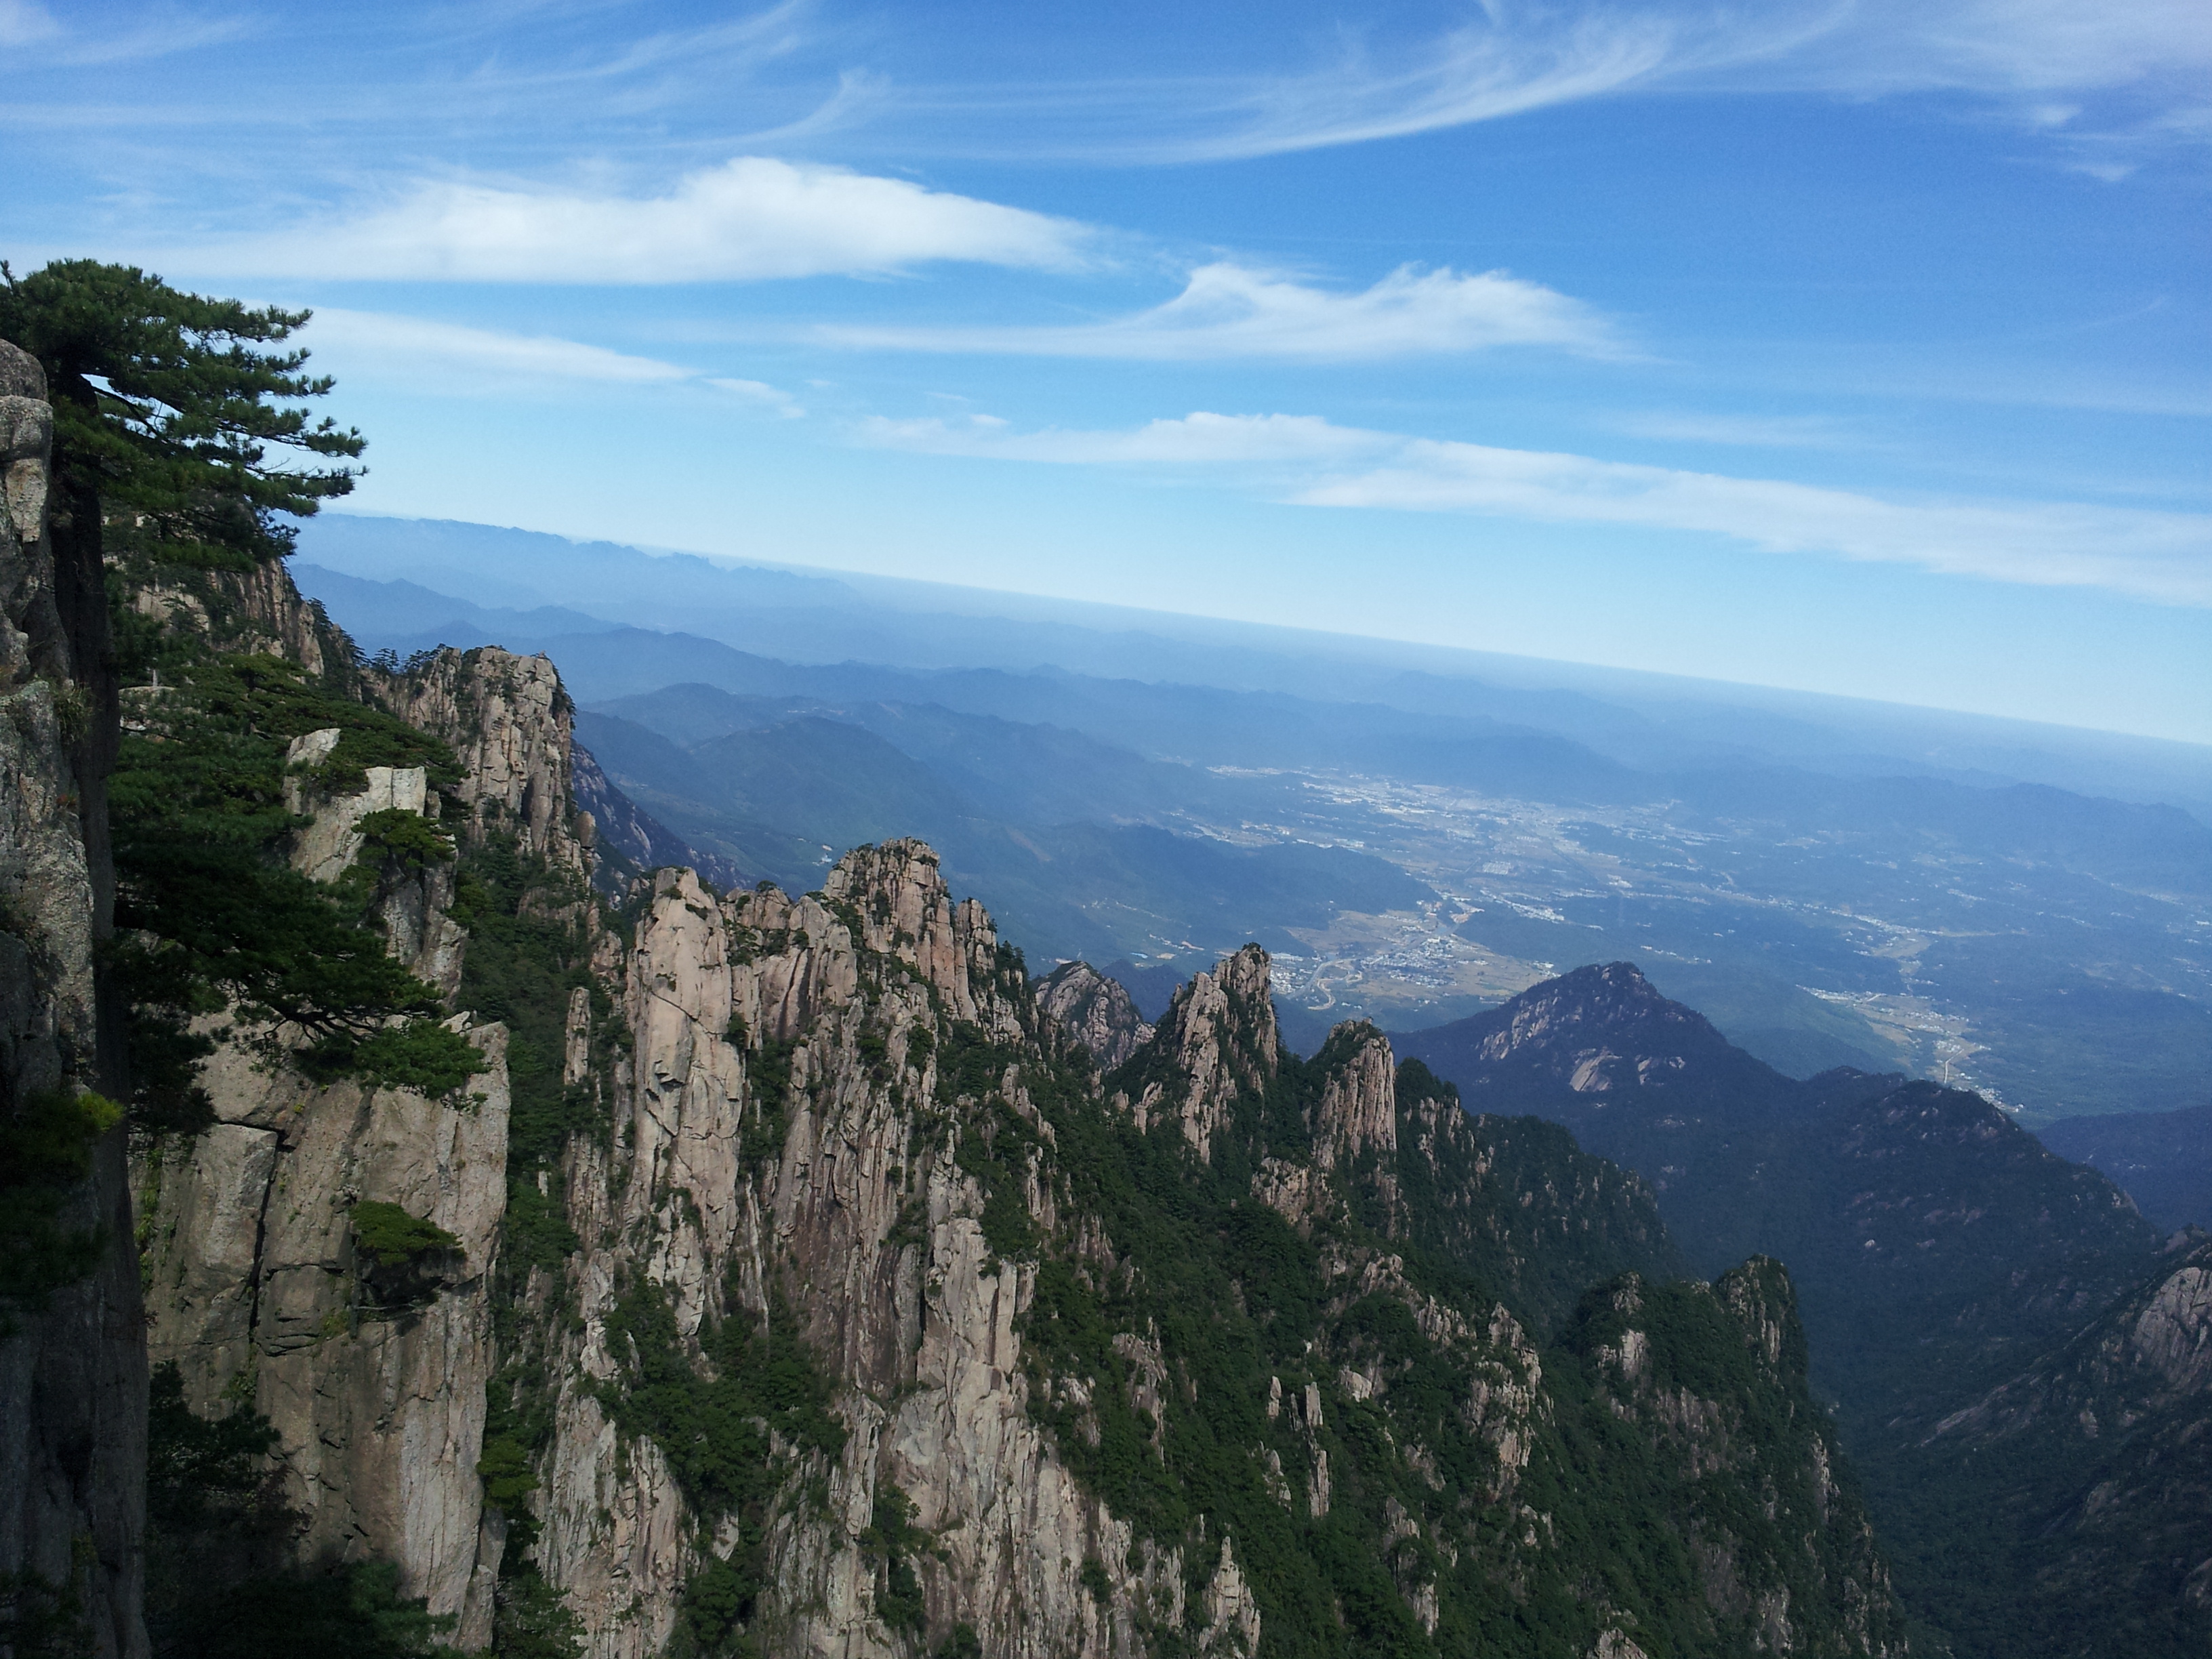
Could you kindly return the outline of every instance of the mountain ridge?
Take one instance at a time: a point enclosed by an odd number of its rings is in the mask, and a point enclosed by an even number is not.
[[[1756,1250],[1790,1263],[1820,1389],[1838,1398],[1844,1439],[1866,1475],[1874,1516],[1892,1542],[1907,1600],[1965,1655],[2080,1652],[2095,1628],[2144,1632],[2142,1651],[2185,1651],[2179,1632],[2203,1630],[2196,1559],[2154,1572],[2160,1601],[2146,1612],[2087,1563],[2150,1558],[2212,1517],[2204,1449],[2149,1422],[2201,1422],[2212,1401],[2212,1380],[2175,1357],[2182,1394],[2157,1407],[2108,1407],[2116,1432],[2083,1437],[2063,1413],[2046,1412],[2031,1425],[1986,1426],[2008,1397],[2048,1395],[2088,1332],[2104,1328],[2125,1347],[2154,1303],[2171,1332],[2144,1352],[2176,1357],[2212,1343],[2189,1267],[2162,1265],[2169,1243],[2101,1173],[2062,1159],[1980,1097],[1926,1082],[1841,1070],[1800,1084],[1736,1049],[1698,1015],[1662,997],[1630,963],[1587,968],[1532,988],[1496,1010],[1399,1041],[1480,1106],[1529,1110],[1568,1127],[1586,1147],[1645,1174],[1693,1267]],[[2145,1486],[2143,1437],[2162,1436],[2172,1480]],[[2136,1513],[2100,1516],[2096,1492],[2134,1481]]]

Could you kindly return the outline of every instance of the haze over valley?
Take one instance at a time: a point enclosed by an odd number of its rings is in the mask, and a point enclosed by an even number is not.
[[[848,845],[921,832],[1036,959],[1119,963],[1149,1011],[1182,976],[1255,938],[1271,950],[1287,1030],[1309,1049],[1344,1018],[1409,1030],[1461,1016],[1583,963],[1627,958],[1783,1071],[1898,1070],[1982,1090],[2029,1121],[2202,1103],[2212,1058],[2212,754],[2192,747],[1577,668],[1392,650],[1386,643],[1241,629],[1214,655],[1199,623],[1057,607],[1049,620],[995,616],[991,595],[866,585],[457,525],[328,517],[307,528],[296,574],[368,647],[400,653],[489,637],[552,654],[582,707],[579,738],[635,799],[734,870],[801,888]]]
[[[0,1659],[2212,1659],[2212,9],[2201,0],[1406,0],[875,6],[817,0],[301,7],[0,0]]]

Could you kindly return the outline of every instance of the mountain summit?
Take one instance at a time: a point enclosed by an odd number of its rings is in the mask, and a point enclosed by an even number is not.
[[[1800,1083],[1735,1048],[1695,1012],[1662,997],[1630,963],[1582,969],[1534,987],[1495,1010],[1395,1041],[1487,1111],[1535,1112],[1650,1182],[1670,1231],[1700,1272],[1760,1252],[1787,1262],[1801,1297],[1816,1383],[1836,1399],[1845,1442],[1867,1474],[1877,1521],[1899,1557],[1900,1583],[1965,1654],[2059,1653],[2031,1631],[2045,1581],[2098,1601],[2118,1627],[2135,1616],[2124,1595],[2068,1553],[2078,1522],[2081,1549],[2108,1564],[2127,1554],[2114,1529],[2152,1550],[2189,1516],[2211,1522],[2197,1474],[2154,1494],[2138,1481],[2135,1522],[2100,1515],[2092,1498],[2100,1481],[2132,1480],[2131,1408],[2100,1442],[2072,1438],[2057,1413],[1990,1429],[1992,1389],[2021,1395],[2020,1378],[2068,1372],[2062,1355],[2085,1325],[2136,1299],[2150,1307],[2174,1274],[2159,1266],[2161,1235],[2104,1175],[2057,1157],[1978,1094],[1844,1068]],[[2177,1577],[2160,1580],[2166,1613],[2185,1624]],[[2212,1410],[2212,1378],[2187,1382],[2191,1411]],[[2007,1538],[1990,1533],[1993,1512],[2019,1530]],[[1930,1474],[1931,1447],[1948,1461],[1944,1476]],[[2020,1494],[2033,1492],[2050,1507],[2030,1513]],[[2195,1306],[2185,1285],[2166,1302]],[[2168,1455],[2203,1462],[2174,1442]]]

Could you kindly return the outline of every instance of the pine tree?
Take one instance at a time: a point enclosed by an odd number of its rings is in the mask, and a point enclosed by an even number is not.
[[[388,956],[363,912],[377,872],[332,890],[294,872],[283,858],[296,822],[284,801],[286,741],[317,726],[341,726],[340,774],[368,763],[427,764],[439,782],[453,763],[442,746],[276,659],[216,656],[202,640],[178,641],[190,667],[146,732],[121,744],[111,599],[131,623],[126,595],[108,593],[108,532],[134,554],[217,583],[289,554],[296,520],[352,489],[362,436],[302,406],[331,391],[331,378],[307,374],[307,352],[286,343],[311,313],[186,294],[133,267],[70,259],[19,277],[0,263],[0,333],[40,360],[54,413],[54,573],[64,637],[49,653],[90,703],[75,761],[93,870],[114,869],[114,884],[95,891],[104,1009],[102,1079],[145,1127],[193,1130],[208,1120],[197,1066],[215,1047],[192,1020],[224,1010],[290,1032],[288,1058],[320,1079],[347,1074],[441,1093],[482,1067],[471,1045],[439,1024],[437,993]]]
[[[240,569],[291,551],[295,532],[276,515],[311,516],[323,501],[349,493],[360,469],[343,464],[362,453],[362,436],[297,405],[330,392],[331,379],[304,374],[307,351],[280,347],[312,314],[186,294],[136,268],[88,260],[58,261],[19,279],[0,263],[0,333],[40,359],[55,410],[55,468],[74,538],[97,534],[103,514],[143,515],[173,562]],[[337,459],[338,465],[314,465],[311,458]]]

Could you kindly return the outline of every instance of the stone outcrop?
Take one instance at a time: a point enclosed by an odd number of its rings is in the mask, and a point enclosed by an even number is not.
[[[112,878],[105,837],[103,711],[112,704],[98,571],[91,572],[92,605],[82,604],[86,578],[50,533],[60,501],[50,471],[52,415],[40,366],[27,353],[0,341],[0,1127],[11,1126],[43,1098],[117,1085],[108,1075],[112,1035],[103,1030],[95,951],[112,920]],[[147,1374],[124,1143],[119,1127],[93,1146],[90,1178],[64,1192],[57,1224],[70,1236],[97,1232],[106,1246],[92,1273],[0,1319],[0,1576],[74,1591],[94,1655],[134,1656],[147,1651],[142,1615]]]
[[[470,984],[504,998],[516,1026],[471,1030],[489,1069],[453,1097],[307,1083],[230,1042],[204,1072],[219,1121],[141,1164],[150,1341],[200,1408],[244,1397],[270,1416],[303,1555],[388,1559],[466,1650],[491,1638],[499,1580],[542,1579],[597,1659],[641,1659],[706,1641],[824,1659],[905,1659],[976,1644],[987,1659],[1127,1659],[1163,1647],[1228,1656],[1343,1627],[1449,1645],[1501,1595],[1571,1623],[1575,1651],[1626,1642],[1654,1607],[1581,1608],[1588,1569],[1560,1541],[1588,1534],[1563,1424],[1610,1375],[1651,1443],[1710,1474],[1757,1424],[1802,1409],[1801,1439],[1758,1448],[1794,1481],[1827,1454],[1801,1383],[1788,1312],[1753,1318],[1768,1399],[1644,1402],[1613,1356],[1648,1351],[1610,1329],[1562,1357],[1538,1341],[1603,1267],[1650,1263],[1648,1194],[1530,1129],[1469,1118],[1420,1074],[1403,1089],[1388,1040],[1365,1025],[1341,1026],[1311,1063],[1281,1047],[1265,952],[1251,945],[1185,986],[1152,1032],[1088,969],[1033,985],[980,904],[955,899],[930,848],[907,840],[848,853],[813,895],[717,890],[687,867],[626,876],[600,851],[624,803],[596,795],[551,665],[489,649],[356,668],[360,694],[447,743],[461,776],[371,777],[368,797],[310,800],[302,867],[343,873],[370,811],[436,809],[458,837],[471,910],[493,883],[544,961],[468,954],[515,947],[453,927],[453,874],[381,875],[373,906],[396,951],[445,988],[465,1028]],[[1791,1539],[1820,1583],[1855,1584],[1869,1615],[1835,1651],[1879,1654],[1888,1605],[1841,1496],[1835,1529]],[[367,1258],[353,1218],[361,1204],[392,1205],[452,1237],[399,1271]],[[1692,1480],[1634,1523],[1750,1551]],[[477,1472],[492,1422],[528,1471],[493,1508]],[[1763,1626],[1792,1639],[1841,1627],[1797,1601]],[[744,1394],[757,1364],[819,1417]],[[1308,1549],[1316,1522],[1353,1545]],[[1595,1369],[1562,1392],[1553,1363]]]
[[[1344,1041],[1335,1045],[1350,1048],[1327,1079],[1314,1122],[1316,1163],[1325,1170],[1372,1152],[1394,1158],[1398,1149],[1395,1063],[1388,1039],[1370,1026],[1340,1029]]]
[[[331,623],[319,603],[304,599],[280,562],[265,561],[249,571],[165,571],[157,567],[140,573],[131,586],[129,605],[143,618],[202,640],[222,652],[274,656],[295,664],[318,680],[350,684],[356,674],[352,641]]]
[[[957,1161],[958,1144],[997,1111],[1023,1112],[1020,1085],[995,1079],[991,1099],[941,1099],[938,1062],[957,1020],[1012,1042],[1025,1029],[1008,991],[1022,983],[979,906],[953,903],[928,848],[896,842],[851,854],[832,872],[819,900],[761,891],[714,900],[688,871],[658,875],[623,971],[623,1013],[635,1038],[634,1058],[617,1082],[617,1152],[571,1160],[568,1209],[592,1245],[568,1273],[581,1327],[563,1350],[572,1370],[544,1464],[537,1566],[584,1620],[592,1653],[616,1659],[657,1653],[676,1625],[685,1577],[698,1568],[724,1517],[696,1512],[659,1458],[625,1447],[599,1407],[595,1391],[621,1380],[603,1333],[619,1297],[641,1277],[661,1290],[687,1338],[712,1318],[762,1319],[772,1296],[789,1297],[834,1379],[848,1437],[836,1462],[820,1469],[822,1509],[780,1519],[769,1534],[775,1597],[762,1619],[777,1653],[893,1656],[907,1650],[878,1612],[877,1574],[858,1540],[885,1489],[897,1487],[933,1547],[917,1564],[932,1630],[972,1623],[994,1656],[1127,1652],[1133,1615],[1123,1595],[1100,1605],[1080,1577],[1084,1561],[1127,1553],[1131,1530],[1080,1489],[1028,1412],[1017,1323],[1031,1297],[1035,1268],[998,1258],[981,1235],[982,1192]],[[782,1097],[765,1096],[758,1078],[769,1044],[783,1049]],[[749,1159],[761,1126],[781,1120],[784,1132]]]
[[[434,1101],[405,1090],[367,1090],[354,1082],[313,1091],[233,1045],[219,1052],[204,1075],[221,1121],[200,1135],[165,1146],[142,1167],[140,1203],[148,1218],[148,1345],[154,1361],[178,1364],[189,1405],[206,1414],[243,1395],[276,1427],[285,1502],[305,1518],[298,1548],[306,1559],[390,1559],[400,1565],[402,1594],[427,1598],[432,1613],[456,1616],[459,1645],[477,1648],[489,1639],[499,1546],[496,1517],[488,1526],[476,1464],[482,1453],[485,1387],[494,1364],[489,1279],[507,1200],[505,1162],[508,1107],[504,1030],[495,1024],[469,1033],[489,1066],[460,1097]],[[348,1217],[360,1201],[392,1203],[459,1240],[434,1284],[394,1306],[383,1302]]]
[[[1061,963],[1052,974],[1035,981],[1032,988],[1040,1012],[1054,1022],[1091,1056],[1101,1072],[1112,1071],[1133,1055],[1153,1036],[1153,1028],[1143,1019],[1127,988],[1083,961]]]
[[[487,646],[464,653],[447,647],[373,685],[375,699],[409,724],[439,737],[454,750],[464,776],[452,793],[471,838],[493,830],[513,834],[522,854],[546,858],[578,874],[586,873],[586,847],[576,831],[571,781],[574,708],[550,660],[542,656],[524,657]]]
[[[1280,1043],[1270,997],[1270,962],[1264,950],[1251,944],[1179,990],[1158,1026],[1159,1043],[1172,1056],[1175,1080],[1146,1079],[1128,1106],[1140,1129],[1157,1121],[1173,1121],[1200,1158],[1210,1160],[1214,1137],[1228,1126],[1234,1102],[1262,1094],[1281,1060]]]
[[[313,881],[334,881],[354,864],[365,842],[360,823],[372,813],[398,810],[421,816],[429,811],[430,797],[425,768],[367,767],[365,788],[359,793],[325,799],[312,799],[299,772],[327,760],[341,738],[341,728],[330,727],[307,733],[288,745],[286,799],[290,811],[311,817],[311,823],[293,839],[292,866]]]
[[[265,1414],[276,1432],[283,1502],[301,1518],[295,1551],[303,1560],[389,1560],[399,1567],[399,1590],[454,1621],[452,1639],[471,1650],[489,1642],[505,1524],[484,1503],[481,1478],[488,1384],[497,1363],[493,1304],[506,1209],[509,1088],[503,1027],[470,1025],[465,1010],[452,1021],[480,1050],[486,1069],[448,1098],[345,1083],[319,1089],[239,1041],[226,1042],[201,1072],[218,1121],[200,1135],[155,1141],[137,1162],[138,1206],[145,1219],[146,1346],[154,1361],[176,1363],[191,1408],[216,1415],[241,1398]],[[310,771],[337,746],[334,729],[295,739],[287,757],[289,802],[310,820],[293,842],[293,864],[317,881],[337,879],[362,851],[362,821],[374,811],[452,812],[465,841],[511,833],[521,849],[572,877],[588,861],[568,793],[568,704],[544,659],[444,651],[397,678],[362,668],[362,686],[455,747],[463,774],[441,796],[420,768],[367,768],[367,790],[331,799],[311,788]],[[452,916],[453,866],[436,861],[381,875],[369,907],[397,956],[450,997],[459,990],[467,939]],[[456,1247],[399,1285],[362,1258],[349,1214],[362,1202],[391,1203],[456,1238]],[[264,609],[278,622],[306,616],[278,571]],[[301,637],[277,626],[265,643],[290,651]],[[583,904],[579,924],[596,927],[596,907]]]

